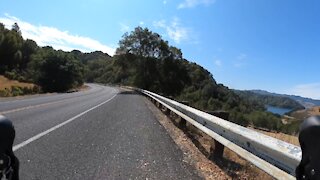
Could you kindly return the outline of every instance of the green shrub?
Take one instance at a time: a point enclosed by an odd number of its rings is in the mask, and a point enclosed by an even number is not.
[[[281,132],[286,133],[284,134],[296,135],[300,132],[299,131],[300,124],[303,122],[298,120],[296,121],[294,121],[290,123],[286,124],[281,127]]]
[[[40,87],[35,85],[32,89],[33,94],[40,93],[41,92],[41,88]]]
[[[20,82],[28,82],[26,78],[24,76],[18,75],[16,76],[16,80],[18,80]]]
[[[10,96],[10,94],[7,89],[3,90],[0,90],[0,97],[6,97]]]
[[[23,95],[23,92],[21,87],[17,86],[11,86],[11,92],[12,96],[16,96]]]
[[[248,119],[251,125],[255,127],[264,128],[271,130],[275,130],[278,131],[281,129],[282,123],[280,118],[276,116],[275,117],[272,113],[260,111],[255,111],[251,113],[247,115],[246,114],[246,119]]]
[[[33,88],[26,87],[22,87],[21,89],[23,94],[33,94]]]
[[[229,120],[234,123],[241,125],[245,127],[249,125],[249,121],[243,114],[238,112],[234,110],[233,109],[230,113],[230,115]]]
[[[6,71],[4,75],[6,78],[14,80],[17,79],[17,74],[14,70],[12,71],[8,72],[10,71]]]

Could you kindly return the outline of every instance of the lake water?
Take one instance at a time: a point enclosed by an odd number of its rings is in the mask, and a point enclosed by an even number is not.
[[[275,114],[284,115],[286,113],[291,111],[293,109],[281,108],[273,106],[271,106],[267,105],[266,108],[268,109],[266,110]]]

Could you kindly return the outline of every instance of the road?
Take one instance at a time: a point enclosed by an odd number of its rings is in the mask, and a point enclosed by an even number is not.
[[[148,179],[200,179],[195,170],[183,161],[183,154],[160,124],[146,105],[144,97],[130,93],[121,93],[120,89],[93,84],[90,84],[90,90],[73,93],[33,96],[20,99],[0,99],[0,113],[12,120],[16,130],[16,137],[14,145],[14,150],[21,163],[20,174],[21,179]]]

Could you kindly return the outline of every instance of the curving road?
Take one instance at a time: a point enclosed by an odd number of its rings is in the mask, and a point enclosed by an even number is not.
[[[32,96],[20,99],[0,99],[0,113],[12,120],[16,130],[16,139],[14,145],[15,153],[21,161],[20,179],[199,179],[194,169],[183,162],[183,155],[146,105],[144,97],[136,94],[122,93],[120,89],[93,84],[89,84],[90,90],[73,93]]]

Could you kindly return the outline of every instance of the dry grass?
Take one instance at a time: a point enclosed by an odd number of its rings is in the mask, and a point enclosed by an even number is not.
[[[307,118],[311,116],[320,115],[320,106],[315,106],[317,107],[308,108],[310,109],[300,110],[296,111],[291,114],[291,116],[297,119],[301,119],[302,120]]]
[[[261,130],[253,129],[254,130],[264,134],[275,138],[289,143],[293,144],[297,146],[300,146],[299,141],[297,136],[285,134],[280,132],[279,133],[275,132],[269,132]],[[250,129],[252,129],[251,127]]]
[[[315,106],[317,107],[314,107],[308,110],[309,114],[313,116],[316,115],[320,115],[320,106]]]
[[[225,148],[224,153],[224,158],[223,159],[213,160],[213,162],[219,166],[231,179],[256,179],[259,177],[258,179],[265,180],[272,180],[273,178],[269,175],[241,157],[234,152],[227,148]],[[202,153],[209,157],[210,151],[215,150],[214,149],[214,141],[211,137],[207,135],[190,124],[188,124],[188,128],[187,133],[190,134],[189,136],[193,141]],[[210,149],[211,146],[211,150]]]
[[[11,89],[11,86],[15,86],[24,87],[33,88],[34,86],[34,84],[28,83],[24,83],[14,80],[10,80],[3,76],[0,76],[0,90],[9,89]]]

